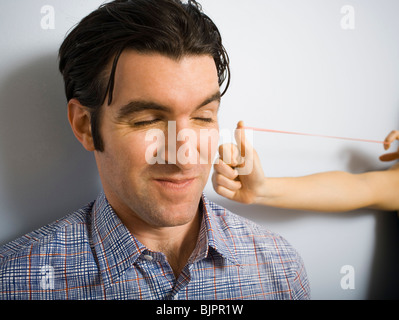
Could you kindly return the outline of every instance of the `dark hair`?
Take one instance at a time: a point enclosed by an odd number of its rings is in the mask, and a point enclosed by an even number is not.
[[[209,17],[202,12],[202,8],[196,1],[190,0],[185,3],[179,0],[116,0],[103,5],[83,19],[66,37],[59,50],[59,69],[63,75],[67,100],[74,98],[90,110],[91,120],[91,127],[95,149],[102,152],[104,148],[99,131],[99,123],[101,107],[108,95],[108,106],[112,101],[115,70],[121,53],[126,49],[133,49],[139,52],[146,53],[156,52],[178,60],[185,55],[199,55],[206,54],[212,56],[215,62],[220,87],[227,78],[227,83],[222,95],[226,92],[230,81],[229,58],[222,44],[221,36],[216,26]]]

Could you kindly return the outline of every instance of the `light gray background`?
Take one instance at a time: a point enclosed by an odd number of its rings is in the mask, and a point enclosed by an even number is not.
[[[277,129],[382,140],[393,129],[399,129],[399,18],[399,2],[395,0],[322,0],[202,0],[204,9],[218,25],[231,58],[232,85],[222,102],[219,127],[234,129],[238,120],[244,120],[247,125]],[[0,216],[0,245],[63,216],[94,199],[101,188],[93,155],[85,151],[75,139],[67,121],[62,79],[57,70],[57,51],[67,31],[82,18],[100,5],[102,1],[2,0],[0,6]],[[311,283],[313,299],[397,299],[399,295],[399,250],[398,221],[396,213],[365,210],[341,213],[319,213],[240,205],[218,197],[209,182],[205,190],[209,198],[244,216],[249,218],[282,235],[296,247],[304,259]],[[388,168],[377,160],[383,149],[381,145],[306,137],[254,132],[253,139],[267,176],[296,176],[328,170],[359,172]],[[352,265],[355,271],[355,290],[343,290],[339,284],[343,275],[340,271],[343,265]],[[355,29],[346,30],[341,27],[343,5],[352,5],[355,11]],[[45,4],[53,6],[55,14],[55,29],[43,29],[41,22],[46,15],[40,11]]]

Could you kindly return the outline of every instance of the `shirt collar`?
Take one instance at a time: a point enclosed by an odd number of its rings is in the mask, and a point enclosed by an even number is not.
[[[203,224],[206,231],[207,236],[208,246],[214,249],[218,253],[231,262],[236,265],[240,265],[236,257],[235,247],[234,240],[228,225],[225,220],[226,213],[226,209],[222,207],[218,206],[214,203],[209,201],[203,193],[202,199],[203,215]]]
[[[103,192],[97,198],[94,204],[92,212],[92,231],[93,244],[95,249],[100,270],[105,286],[110,285],[116,281],[129,267],[131,267],[141,254],[146,250],[145,246],[138,241],[129,231],[116,214],[108,202]]]
[[[94,248],[96,253],[101,275],[106,286],[110,285],[118,280],[118,279],[127,269],[131,267],[140,256],[148,249],[136,239],[129,231],[116,214],[108,202],[104,193],[100,193],[93,205],[91,221],[91,230]],[[224,223],[225,209],[221,210],[212,208],[212,203],[203,195],[201,199],[200,206],[203,218],[196,247],[188,262],[193,263],[207,257],[211,248],[219,254],[233,263],[237,265],[238,263],[234,253],[234,243],[227,225]]]

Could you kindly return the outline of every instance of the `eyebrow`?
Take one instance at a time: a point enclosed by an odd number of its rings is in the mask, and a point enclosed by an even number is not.
[[[133,114],[141,111],[150,110],[160,111],[167,112],[171,112],[171,108],[167,106],[153,102],[144,100],[134,100],[124,105],[119,109],[117,117],[119,120],[124,119]],[[206,99],[194,109],[197,110],[213,102],[217,102],[220,103],[221,95],[220,91],[218,91]]]

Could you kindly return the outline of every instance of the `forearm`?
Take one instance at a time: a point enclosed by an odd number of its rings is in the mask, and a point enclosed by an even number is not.
[[[376,204],[375,196],[372,189],[367,181],[369,177],[364,174],[358,175],[351,174],[346,172],[335,171],[310,175],[302,177],[284,178],[265,178],[263,186],[259,190],[255,203],[265,205],[283,208],[316,211],[328,211],[333,212],[354,210],[359,208],[372,206]]]
[[[364,175],[372,189],[373,199],[373,203],[369,206],[375,209],[391,211],[399,211],[399,164],[395,164],[397,165],[392,166],[389,170],[374,172],[365,173]]]

